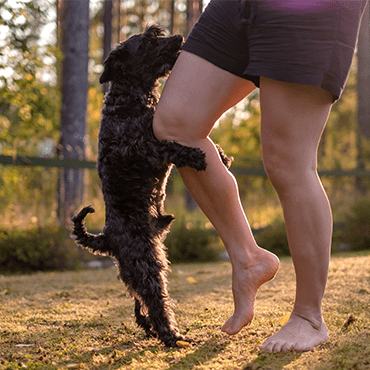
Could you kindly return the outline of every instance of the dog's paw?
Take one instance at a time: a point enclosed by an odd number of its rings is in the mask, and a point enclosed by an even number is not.
[[[182,146],[181,156],[180,156],[174,160],[174,164],[179,168],[184,167],[190,167],[195,169],[198,171],[203,171],[205,170],[207,166],[205,158],[206,158],[206,155],[201,149],[197,148]]]
[[[226,155],[223,150],[219,144],[216,144],[216,147],[219,153],[219,155],[224,165],[229,169],[231,165],[234,160],[234,158]]]
[[[164,343],[167,347],[176,348],[176,347],[183,348],[190,344],[188,340],[184,338],[181,334],[177,333],[176,335],[172,335],[168,338],[167,338],[163,341]]]
[[[192,156],[190,156],[192,160],[189,166],[192,167],[198,171],[202,171],[206,170],[207,165],[206,162],[205,157],[206,159],[206,155],[204,152],[197,148],[195,148],[196,152],[194,152]]]

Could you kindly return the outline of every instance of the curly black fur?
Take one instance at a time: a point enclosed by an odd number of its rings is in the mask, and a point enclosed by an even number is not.
[[[165,188],[173,163],[178,167],[188,166],[200,170],[206,170],[205,154],[199,149],[183,146],[176,142],[158,141],[153,134],[152,121],[157,99],[155,88],[158,78],[166,76],[173,66],[178,56],[182,42],[182,36],[163,37],[163,31],[157,26],[151,26],[142,34],[134,35],[111,52],[104,63],[104,71],[100,79],[101,83],[111,82],[110,90],[105,98],[99,137],[98,172],[101,180],[106,210],[106,223],[102,233],[98,235],[89,234],[84,225],[84,219],[88,213],[93,213],[94,209],[90,206],[84,208],[71,220],[75,223],[72,234],[77,244],[95,253],[114,257],[117,261],[119,269],[119,278],[124,282],[135,299],[135,312],[137,324],[143,328],[148,335],[156,335],[168,346],[176,346],[176,341],[183,339],[178,330],[169,296],[167,278],[169,266],[163,241],[175,216],[164,213]],[[228,167],[230,162],[220,149],[220,156]]]

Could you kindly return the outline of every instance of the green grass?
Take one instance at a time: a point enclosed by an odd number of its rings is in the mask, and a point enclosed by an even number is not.
[[[256,303],[256,316],[252,323],[235,336],[229,337],[220,331],[220,327],[232,312],[231,267],[226,261],[209,264],[174,265],[170,276],[171,296],[176,302],[176,314],[181,331],[193,342],[186,348],[168,349],[155,339],[146,339],[144,333],[135,326],[132,299],[126,294],[122,283],[116,280],[116,269],[72,272],[40,273],[30,275],[0,276],[0,369],[178,369],[329,369],[370,369],[370,253],[335,255],[331,261],[328,285],[324,301],[324,316],[330,332],[330,341],[307,353],[268,354],[258,351],[258,345],[280,328],[280,318],[291,310],[294,298],[295,280],[290,258],[283,259],[278,276],[260,289]],[[351,313],[356,320],[347,327],[343,326]]]

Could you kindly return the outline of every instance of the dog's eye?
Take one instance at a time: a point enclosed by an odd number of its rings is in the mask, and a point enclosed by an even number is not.
[[[147,40],[147,45],[149,45],[149,47],[153,48],[157,46],[158,42],[157,44],[157,40],[150,38]]]

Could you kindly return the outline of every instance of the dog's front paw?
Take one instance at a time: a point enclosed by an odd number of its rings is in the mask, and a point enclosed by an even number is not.
[[[190,341],[180,334],[178,333],[170,335],[166,338],[163,339],[164,344],[168,347],[176,348],[177,347],[182,348],[180,347],[185,347],[190,345]]]
[[[221,159],[224,165],[229,169],[231,165],[234,160],[234,158],[226,155],[223,150],[219,144],[216,144],[216,147],[219,153]]]
[[[206,156],[204,152],[198,148],[194,148],[185,146],[182,146],[181,151],[181,155],[176,158],[175,158],[173,163],[179,168],[184,167],[190,167],[195,169],[199,171],[203,171],[206,169],[207,165],[205,159]]]
[[[205,157],[206,159],[206,155],[204,152],[197,148],[193,149],[193,148],[191,149],[195,150],[195,151],[191,157],[191,162],[190,166],[199,171],[203,171],[206,170],[207,165],[206,162]]]

